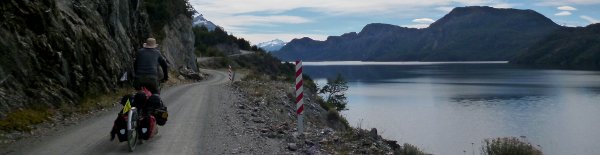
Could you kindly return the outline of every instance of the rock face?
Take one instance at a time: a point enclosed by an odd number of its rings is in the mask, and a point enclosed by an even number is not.
[[[40,0],[36,1],[20,0],[5,0],[0,3],[0,22],[0,51],[2,55],[0,59],[0,118],[4,117],[9,112],[25,107],[54,107],[77,104],[84,96],[107,92],[116,88],[118,79],[122,73],[132,68],[133,55],[151,33],[147,15],[144,10],[143,0],[111,1],[77,0],[72,1],[56,0]],[[171,25],[164,28],[166,36],[164,40],[158,40],[164,55],[170,60],[172,69],[184,66],[197,69],[193,57],[193,36],[184,34],[191,34],[191,18],[182,17],[173,20]]]
[[[190,18],[183,15],[180,15],[169,24],[162,29],[166,35],[166,36],[162,43],[161,51],[164,51],[164,55],[169,62],[172,69],[176,67],[179,68],[183,67],[192,69],[196,72],[198,69],[196,63],[196,55],[193,53],[194,49],[194,35],[192,31],[192,23],[190,22]]]
[[[273,54],[283,60],[294,60],[300,58],[304,60],[356,60],[379,61],[464,61],[509,60],[519,53],[524,51],[531,45],[561,27],[544,16],[532,10],[502,9],[474,6],[476,7],[462,7],[456,8],[442,18],[423,29],[408,28],[387,24],[375,23],[366,25],[359,33],[352,32],[339,36],[330,36],[324,41],[316,41],[309,38],[295,39]]]

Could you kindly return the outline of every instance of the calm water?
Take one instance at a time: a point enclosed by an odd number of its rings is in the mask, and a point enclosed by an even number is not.
[[[460,63],[456,64],[436,63],[371,63],[351,62],[337,63],[333,62],[321,63],[304,62],[304,71],[321,84],[325,83],[324,79],[340,73],[348,80],[350,88],[347,93],[349,101],[348,106],[350,110],[343,112],[352,125],[368,129],[376,127],[385,138],[397,140],[401,143],[411,143],[430,153],[455,155],[470,154],[479,154],[483,139],[497,137],[520,137],[540,147],[545,154],[556,155],[566,155],[570,154],[585,155],[600,154],[600,71],[583,71],[536,69],[526,68],[503,63]]]

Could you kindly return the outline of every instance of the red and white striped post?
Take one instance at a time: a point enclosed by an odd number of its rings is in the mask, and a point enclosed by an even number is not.
[[[229,79],[231,81],[233,81],[232,73],[232,69],[231,65],[228,65],[229,69],[228,67]]]
[[[303,96],[303,88],[302,69],[302,61],[297,59],[295,68],[296,72],[295,74],[296,78],[295,82],[296,98],[296,107],[297,117],[298,119],[297,126],[299,134],[303,134],[303,113],[304,109]]]

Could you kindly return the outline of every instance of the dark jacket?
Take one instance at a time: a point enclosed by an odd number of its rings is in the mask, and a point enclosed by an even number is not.
[[[159,63],[163,71],[164,79],[168,79],[168,67],[167,63],[158,50],[153,48],[142,48],[137,51],[134,66],[134,70],[135,76],[156,77],[154,78],[158,79],[158,70],[157,65],[158,67]]]

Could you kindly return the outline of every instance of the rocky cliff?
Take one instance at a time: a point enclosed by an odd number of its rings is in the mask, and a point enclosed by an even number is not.
[[[69,1],[59,0],[5,0],[0,3],[0,39],[0,92],[0,118],[5,117],[7,113],[26,107],[55,107],[67,105],[76,105],[84,97],[112,91],[116,88],[119,76],[132,68],[133,53],[140,47],[147,37],[152,36],[148,14],[144,11],[144,0],[110,1],[78,0]],[[168,58],[173,69],[184,66],[196,69],[193,52],[193,35],[191,35],[191,17],[180,16],[179,18],[173,19],[163,29],[165,37],[158,39],[163,54]]]

